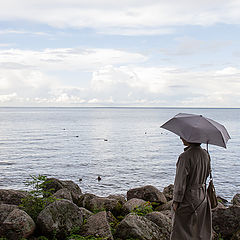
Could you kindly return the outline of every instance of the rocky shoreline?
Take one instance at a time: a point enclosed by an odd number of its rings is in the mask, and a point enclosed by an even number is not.
[[[62,181],[51,177],[44,186],[43,194],[47,195],[43,199],[48,201],[37,215],[29,216],[34,213],[27,213],[23,205],[23,199],[33,198],[26,191],[0,189],[0,240],[6,239],[13,240],[23,239],[38,240],[56,239],[79,240],[87,239],[98,240],[102,239],[115,240],[167,240],[170,238],[171,226],[171,212],[173,185],[166,186],[162,192],[155,187],[150,185],[128,190],[126,196],[122,195],[112,195],[105,197],[100,197],[90,193],[83,193],[77,184],[71,181]],[[219,203],[217,208],[212,211],[213,221],[214,239],[235,240],[240,240],[240,194],[236,194],[230,203],[219,197]],[[32,200],[34,205],[37,203]]]

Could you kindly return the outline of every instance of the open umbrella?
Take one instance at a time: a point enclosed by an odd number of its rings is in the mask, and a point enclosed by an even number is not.
[[[231,138],[230,137],[225,127],[217,122],[208,118],[204,117],[201,115],[190,114],[184,113],[179,113],[171,119],[162,125],[161,127],[174,133],[186,140],[187,142],[194,143],[203,143],[215,145],[226,148],[227,141]]]

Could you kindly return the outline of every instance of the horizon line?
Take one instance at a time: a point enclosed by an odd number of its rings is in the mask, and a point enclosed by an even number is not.
[[[131,108],[148,109],[146,108],[153,109],[240,109],[240,107],[196,107],[176,106],[173,107],[169,106],[165,107],[153,106],[0,106],[0,108]]]

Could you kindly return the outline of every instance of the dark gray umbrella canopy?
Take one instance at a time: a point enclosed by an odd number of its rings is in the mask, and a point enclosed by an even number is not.
[[[225,127],[213,120],[206,118],[201,115],[190,114],[184,113],[179,113],[171,119],[161,126],[161,127],[174,133],[186,140],[187,142],[194,143],[205,143],[220,146],[226,148],[227,141],[231,138],[230,137]]]

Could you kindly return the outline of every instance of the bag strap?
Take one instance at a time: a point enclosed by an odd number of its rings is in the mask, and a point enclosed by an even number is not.
[[[207,153],[209,157],[209,170],[210,182],[212,180],[213,182],[212,172],[211,163],[211,159],[210,155],[208,151],[208,147],[207,146],[207,150],[205,150]]]
[[[211,162],[211,158],[209,153],[208,152],[209,160],[209,168],[210,174],[209,172],[210,178],[210,182],[212,180],[213,181],[212,173]]]

